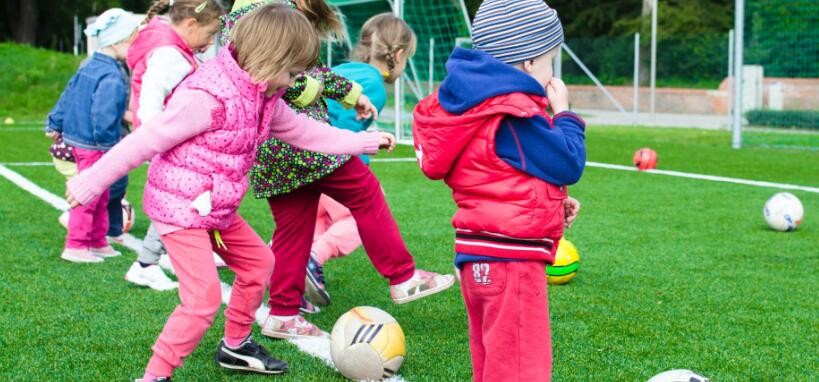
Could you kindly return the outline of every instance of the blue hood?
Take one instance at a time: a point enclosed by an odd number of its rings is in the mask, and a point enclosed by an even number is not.
[[[441,105],[448,113],[461,114],[484,101],[496,96],[518,92],[546,97],[545,89],[532,77],[519,69],[502,62],[482,51],[460,48],[455,47],[446,64],[447,75],[439,88],[438,99]]]

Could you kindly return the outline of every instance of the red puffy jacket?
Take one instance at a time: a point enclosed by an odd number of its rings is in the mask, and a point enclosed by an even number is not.
[[[513,168],[496,155],[495,136],[505,117],[510,116],[526,118],[539,115],[552,122],[545,110],[548,102],[545,97],[518,92],[492,97],[459,115],[448,113],[439,103],[437,93],[420,101],[414,112],[413,133],[419,165],[426,176],[432,179],[443,179],[453,191],[453,196],[458,208],[451,222],[456,230],[455,252],[473,255],[553,262],[557,243],[563,233],[564,216],[563,201],[567,196],[567,187],[553,185]]]

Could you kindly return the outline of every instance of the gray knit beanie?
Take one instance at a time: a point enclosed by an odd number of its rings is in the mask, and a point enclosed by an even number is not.
[[[564,39],[562,26],[555,10],[551,8],[542,0],[485,0],[480,6],[474,19],[472,37],[474,47],[491,55],[500,61],[509,64],[514,64],[535,58],[560,45]]]

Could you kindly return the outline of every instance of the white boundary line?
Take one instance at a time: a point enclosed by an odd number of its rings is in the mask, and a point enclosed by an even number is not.
[[[2,176],[21,188],[49,204],[58,210],[63,211],[67,210],[69,206],[67,202],[62,198],[50,192],[35,184],[21,175],[9,169],[4,165],[0,163],[0,176]],[[318,358],[330,367],[337,371],[331,358],[329,336],[322,338],[294,339],[287,340],[301,351]],[[142,245],[142,240],[136,238],[129,234],[125,234],[123,239],[123,245],[128,248],[136,252],[140,252]],[[267,317],[268,309],[263,303],[256,313],[257,323],[261,327]],[[221,281],[222,298],[224,305],[229,301],[231,286]],[[399,375],[395,375],[385,381],[398,382],[402,382],[405,380]]]
[[[16,167],[29,167],[48,166],[52,166],[55,164],[52,162],[0,162],[0,165]]]
[[[796,190],[814,193],[819,193],[819,188],[806,186],[744,179],[682,172],[666,170],[646,170],[645,173],[701,180],[739,184],[761,187],[791,190]],[[586,162],[587,167],[592,167],[635,172],[639,171],[636,167],[594,162]],[[372,158],[371,162],[416,162],[416,158]]]

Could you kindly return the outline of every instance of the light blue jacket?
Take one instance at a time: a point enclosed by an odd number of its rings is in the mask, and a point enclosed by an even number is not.
[[[387,94],[383,78],[379,70],[370,64],[358,62],[349,62],[331,68],[336,73],[348,79],[356,82],[362,86],[362,93],[366,95],[377,109],[380,114],[385,105]],[[339,103],[328,98],[328,108],[330,120],[330,124],[337,127],[358,132],[366,130],[372,123],[372,119],[357,121],[355,109],[346,109]],[[369,157],[361,154],[360,159],[369,165]]]

